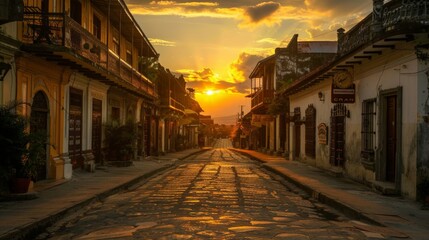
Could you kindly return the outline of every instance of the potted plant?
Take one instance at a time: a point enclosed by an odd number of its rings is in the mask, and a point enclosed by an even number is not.
[[[16,112],[16,108],[23,103],[18,103],[14,102],[7,105],[0,106],[0,151],[2,155],[0,162],[0,179],[1,184],[0,188],[1,192],[5,192],[9,191],[15,193],[22,193],[27,192],[31,179],[36,180],[39,167],[44,163],[45,159],[46,134],[42,133],[28,133],[27,129],[28,123],[27,119]]]
[[[136,124],[130,121],[128,121],[125,125],[121,125],[115,122],[110,123],[105,125],[105,131],[106,135],[105,140],[106,152],[108,157],[108,161],[113,164],[117,166],[127,166],[131,165],[131,160],[134,154],[136,147],[137,136],[136,132]]]
[[[0,152],[2,153],[2,157],[0,161],[0,183],[1,192],[5,192],[9,190],[9,184],[16,175],[18,169],[20,169],[22,162],[22,157],[26,152],[26,147],[28,140],[28,135],[25,131],[26,125],[26,119],[22,116],[16,113],[16,107],[20,104],[18,103],[14,102],[7,105],[0,106]]]

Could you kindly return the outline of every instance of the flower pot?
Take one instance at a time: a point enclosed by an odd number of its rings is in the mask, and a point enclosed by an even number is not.
[[[10,192],[13,193],[27,193],[28,191],[31,180],[30,178],[13,178],[11,181],[10,188]]]

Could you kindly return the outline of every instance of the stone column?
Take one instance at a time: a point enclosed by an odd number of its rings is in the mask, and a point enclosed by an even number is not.
[[[68,155],[69,154],[64,154],[60,157],[64,160],[64,178],[67,179],[71,179],[72,177],[72,170],[73,172],[72,167],[71,160]]]

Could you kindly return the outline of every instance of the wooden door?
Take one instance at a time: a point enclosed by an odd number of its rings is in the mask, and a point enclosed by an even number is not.
[[[102,131],[102,100],[97,99],[93,99],[92,109],[92,151],[95,158],[95,162],[97,163],[101,163],[101,153]]]
[[[387,108],[386,109],[386,181],[395,182],[396,168],[396,150],[397,132],[396,127],[397,121],[396,117],[397,113],[396,111],[397,107],[397,96],[388,96],[386,99]]]
[[[82,90],[75,89],[70,87],[70,95],[69,118],[69,155],[74,169],[76,168],[83,167],[83,159],[81,155],[82,143],[82,104],[83,94]]]

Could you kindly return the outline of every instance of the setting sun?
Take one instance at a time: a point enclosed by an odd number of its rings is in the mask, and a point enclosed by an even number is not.
[[[216,91],[210,90],[206,90],[206,94],[209,95],[213,95],[215,92]]]

